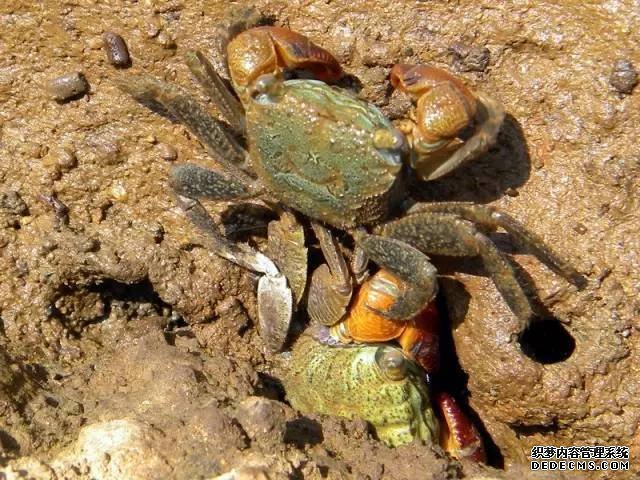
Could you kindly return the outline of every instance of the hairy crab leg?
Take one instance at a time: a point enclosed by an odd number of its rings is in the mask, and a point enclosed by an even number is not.
[[[209,115],[195,99],[178,87],[146,75],[140,76],[122,77],[118,84],[120,88],[144,105],[148,106],[153,110],[167,112],[189,128],[200,140],[223,168],[239,182],[245,184],[251,184],[253,179],[237,166],[245,163],[247,155],[243,148],[227,133],[219,122]]]
[[[186,62],[192,73],[209,96],[215,103],[231,126],[236,134],[243,135],[245,130],[244,110],[241,104],[231,92],[222,79],[211,64],[201,52],[197,51],[188,51],[185,56]]]
[[[393,303],[386,308],[378,310],[372,309],[385,317],[399,321],[408,321],[414,317],[431,301],[435,298],[438,288],[436,270],[425,254],[400,238],[387,238],[387,236],[372,235],[357,231],[352,233],[356,242],[365,252],[369,258],[381,267],[389,271],[403,281],[401,285],[402,293],[397,295]]]
[[[307,283],[307,249],[305,245],[304,228],[298,221],[293,213],[286,210],[279,210],[280,218],[269,222],[268,227],[268,243],[266,253],[274,262],[286,277],[293,294],[294,306],[298,306],[304,295]]]
[[[382,235],[406,242],[422,251],[435,254],[454,256],[479,256],[497,288],[512,311],[526,326],[534,315],[529,299],[518,282],[514,268],[500,252],[490,239],[476,229],[474,224],[453,215],[441,213],[421,212],[383,225],[378,229]]]
[[[174,191],[180,195],[194,199],[199,198],[204,198],[216,200],[227,200],[249,198],[253,197],[257,193],[254,186],[241,183],[228,176],[212,170],[193,164],[185,164],[174,167],[171,171],[170,183]]]
[[[353,250],[350,262],[350,267],[355,283],[361,286],[368,276],[368,268],[369,259],[363,249],[356,244]],[[357,229],[362,233],[366,233],[366,229],[362,228]]]
[[[502,228],[513,237],[519,245],[530,251],[541,261],[563,278],[579,288],[586,286],[586,279],[568,262],[552,251],[540,237],[529,231],[519,222],[507,214],[493,207],[485,205],[479,205],[463,202],[443,202],[441,203],[424,203],[416,204],[407,211],[408,215],[427,212],[452,214],[475,223],[483,227],[493,229]]]
[[[332,325],[343,319],[351,299],[353,291],[351,276],[345,260],[331,232],[321,224],[312,221],[312,226],[318,240],[325,259],[327,263],[319,266],[313,273],[309,291],[307,310],[311,319],[325,325]]]

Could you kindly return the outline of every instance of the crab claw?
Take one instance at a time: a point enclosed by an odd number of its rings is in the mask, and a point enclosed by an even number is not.
[[[505,114],[503,106],[486,95],[479,92],[474,93],[458,78],[445,71],[429,65],[418,65],[398,64],[393,67],[390,74],[390,81],[393,87],[412,96],[416,104],[412,120],[401,121],[399,127],[407,136],[415,152],[413,165],[422,179],[431,180],[438,178],[456,168],[461,164],[486,152],[489,147],[494,144]]]
[[[262,74],[277,74],[282,71],[305,70],[310,72],[316,79],[327,82],[336,81],[342,74],[342,70],[336,59],[327,51],[311,42],[307,37],[282,27],[264,26],[247,30],[235,37],[227,46],[227,56],[230,73],[236,90],[242,92]]]
[[[287,284],[286,278],[282,275],[273,276],[265,275],[260,277],[258,284],[257,298],[258,306],[258,319],[260,332],[261,336],[269,349],[275,352],[279,351],[283,348],[288,332],[293,310],[293,298],[292,293]]]
[[[428,65],[418,65],[398,64],[393,67],[390,74],[390,80],[393,87],[412,95],[417,102],[416,109],[416,130],[414,140],[418,145],[427,150],[436,150],[446,142],[458,137],[462,131],[472,124],[477,110],[476,98],[468,88],[457,78],[445,71]]]
[[[383,268],[375,274],[360,288],[345,320],[334,326],[330,330],[333,337],[345,343],[352,341],[365,343],[397,340],[407,357],[417,362],[428,372],[433,372],[437,370],[439,362],[439,356],[438,313],[434,302],[429,303],[418,315],[408,321],[402,322],[387,318],[379,313],[388,308],[403,291],[402,281]]]
[[[440,432],[441,438],[441,444],[444,450],[457,459],[466,459],[480,463],[486,463],[486,453],[480,436],[477,430],[473,424],[461,409],[453,397],[446,392],[440,392],[435,397],[435,402],[439,407],[444,418],[444,426],[447,428],[441,428]]]

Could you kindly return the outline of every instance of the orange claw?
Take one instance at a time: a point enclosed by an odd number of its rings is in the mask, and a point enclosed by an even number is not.
[[[481,463],[486,463],[486,455],[482,441],[478,432],[473,424],[460,408],[454,398],[445,392],[441,392],[436,395],[436,403],[440,408],[445,421],[442,426],[447,428],[441,428],[441,446],[452,456],[459,459],[466,459]]]
[[[430,303],[419,315],[407,322],[401,322],[388,319],[371,309],[385,310],[393,303],[398,292],[402,292],[402,282],[386,270],[379,270],[373,277],[363,284],[357,294],[346,319],[331,328],[331,333],[342,341],[373,342],[381,342],[397,339],[406,355],[410,358],[416,360],[426,371],[431,372],[437,370],[439,361],[438,332],[438,313],[434,303]],[[387,289],[384,285],[395,286],[395,290]]]
[[[397,64],[391,69],[390,78],[392,86],[413,96],[416,101],[416,122],[413,134],[415,142],[419,147],[422,143],[425,149],[439,149],[449,141],[457,138],[463,130],[472,124],[477,112],[477,100],[474,94],[459,79],[445,71],[428,65]]]
[[[311,42],[307,37],[282,27],[264,26],[247,30],[232,39],[227,48],[228,64],[234,85],[241,90],[249,85],[261,75],[269,73],[275,74],[283,70],[308,70],[319,80],[327,82],[338,80],[342,74],[342,70],[336,59],[327,51]]]

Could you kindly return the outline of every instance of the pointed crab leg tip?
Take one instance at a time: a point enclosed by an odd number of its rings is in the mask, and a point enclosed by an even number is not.
[[[287,284],[286,278],[282,275],[274,276],[265,276],[261,277],[258,283],[258,291],[257,295],[258,307],[258,317],[260,333],[267,347],[273,352],[281,351],[285,344],[289,329],[293,313],[293,298],[292,293]]]

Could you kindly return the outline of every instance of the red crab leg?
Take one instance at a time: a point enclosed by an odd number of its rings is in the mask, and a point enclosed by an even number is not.
[[[433,300],[424,310],[413,319],[400,336],[398,340],[404,352],[411,358],[412,358],[429,373],[435,373],[439,368],[440,353],[439,344],[439,313]]]
[[[473,424],[460,408],[454,398],[446,392],[441,392],[435,395],[435,402],[439,407],[445,422],[441,429],[441,446],[452,456],[459,459],[468,459],[480,463],[486,463],[486,454],[479,433]]]

